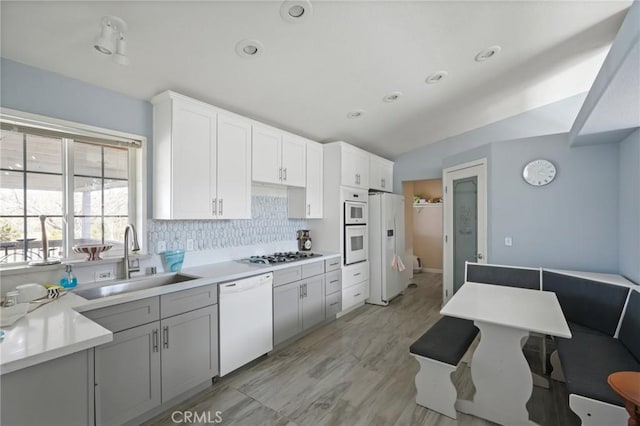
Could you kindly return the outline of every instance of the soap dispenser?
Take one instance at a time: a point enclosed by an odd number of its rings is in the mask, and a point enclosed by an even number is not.
[[[73,275],[72,270],[72,266],[70,265],[66,265],[64,274],[60,281],[60,285],[65,288],[73,288],[77,286],[77,278]]]

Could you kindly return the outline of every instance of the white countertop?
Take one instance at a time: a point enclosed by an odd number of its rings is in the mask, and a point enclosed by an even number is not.
[[[548,335],[571,338],[571,333],[555,293],[551,292],[477,283],[466,282],[439,312],[444,315],[501,325]]]
[[[263,265],[237,261],[224,262],[186,268],[179,274],[201,277],[193,280],[90,300],[85,299],[72,292],[31,312],[9,327],[1,327],[5,334],[4,340],[0,344],[0,374],[8,373],[112,341],[113,337],[111,332],[81,314],[82,312],[136,300],[170,293],[200,286],[226,282],[264,273],[339,257],[339,254],[325,254],[301,261],[272,265]],[[82,290],[116,284],[124,281],[120,280],[81,285],[75,290]]]
[[[5,334],[4,340],[0,344],[0,374],[8,373],[46,361],[91,348],[112,341],[113,337],[111,332],[77,312],[71,307],[76,304],[81,303],[85,300],[73,294],[66,294],[59,299],[45,305],[28,314],[9,327],[1,327]]]

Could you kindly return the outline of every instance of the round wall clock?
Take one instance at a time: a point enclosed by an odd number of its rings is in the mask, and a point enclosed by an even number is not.
[[[551,183],[554,179],[556,175],[556,167],[550,161],[542,159],[538,159],[530,162],[523,168],[523,177],[528,184],[535,186],[542,186]]]

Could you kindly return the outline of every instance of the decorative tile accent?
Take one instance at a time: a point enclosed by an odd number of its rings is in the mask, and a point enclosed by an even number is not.
[[[270,243],[276,241],[296,240],[296,230],[307,229],[307,221],[302,219],[288,219],[287,214],[288,202],[286,197],[266,196],[252,196],[252,219],[240,220],[182,220],[170,221],[148,220],[148,244],[150,253],[158,253],[157,247],[158,241],[165,241],[167,250],[187,249],[187,239],[193,239],[195,251]]]

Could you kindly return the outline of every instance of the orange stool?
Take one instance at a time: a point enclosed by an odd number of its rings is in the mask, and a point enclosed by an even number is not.
[[[623,371],[610,374],[608,377],[608,383],[613,390],[623,399],[626,409],[629,414],[628,426],[640,426],[640,372]]]

